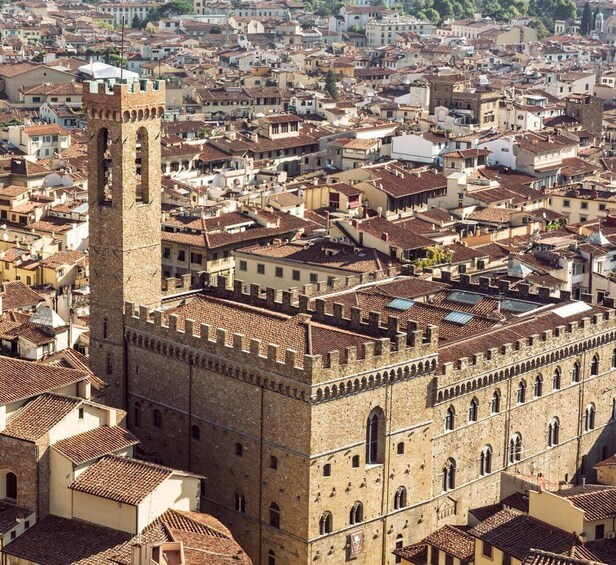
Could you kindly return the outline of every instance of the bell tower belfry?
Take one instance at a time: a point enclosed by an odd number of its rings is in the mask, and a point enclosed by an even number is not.
[[[132,82],[92,81],[84,85],[83,105],[88,121],[88,149],[89,235],[91,291],[90,312],[90,351],[91,367],[95,374],[107,382],[107,403],[124,409],[126,403],[124,321],[123,310],[125,301],[154,308],[160,306],[161,294],[161,120],[165,107],[165,84],[160,81],[138,81]]]

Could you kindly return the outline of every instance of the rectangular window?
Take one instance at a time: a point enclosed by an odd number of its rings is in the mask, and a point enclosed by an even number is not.
[[[260,274],[265,274],[265,265],[263,264],[257,264],[257,273]]]
[[[282,278],[283,276],[283,268],[281,267],[276,267],[275,270],[275,276],[278,278]]]
[[[452,555],[448,554],[446,554],[445,559],[445,565],[454,565],[454,559]]]
[[[563,200],[563,207],[569,208],[570,206],[570,200]]]
[[[239,263],[239,270],[242,271],[247,271],[247,262],[243,260],[240,260]]]
[[[599,210],[601,211],[605,211],[606,209],[606,205],[604,204],[599,204]]]
[[[327,283],[328,287],[333,287],[334,285],[334,278],[333,276],[329,276],[327,279]]]
[[[600,524],[595,526],[595,539],[603,539],[605,536],[605,526],[604,524]]]
[[[503,552],[502,565],[511,565],[511,558],[510,554],[506,553]]]
[[[178,253],[178,261],[180,262],[184,262],[186,259],[186,255],[185,250],[180,250]]]
[[[492,558],[492,545],[485,541],[483,541],[482,550],[482,554],[486,557]]]
[[[293,270],[292,273],[292,279],[296,281],[299,281],[300,279],[300,271],[298,270]]]
[[[191,253],[191,263],[197,264],[201,264],[202,262],[202,255],[199,253]]]
[[[164,247],[163,250],[163,258],[170,258],[171,254],[171,249],[167,247]]]
[[[588,209],[588,203],[586,202],[581,202],[581,209]]]
[[[310,283],[315,284],[318,282],[318,274],[316,273],[310,273]]]

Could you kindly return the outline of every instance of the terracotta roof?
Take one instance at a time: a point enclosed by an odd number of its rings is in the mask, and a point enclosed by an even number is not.
[[[29,509],[5,503],[0,503],[0,535],[3,535],[7,533],[18,526],[21,520],[25,519],[34,514],[34,511]]]
[[[31,136],[52,135],[69,135],[69,131],[55,124],[48,125],[32,126],[27,126],[22,129],[23,132]]]
[[[2,304],[3,310],[28,309],[44,301],[43,297],[24,283],[20,281],[3,282],[1,286],[0,296],[2,299]]]
[[[540,521],[525,514],[516,511],[504,509],[469,530],[469,534],[489,543],[504,552],[521,561],[527,557],[531,549],[540,549],[557,553],[567,553],[578,543],[575,535]]]
[[[560,554],[533,549],[522,563],[522,565],[597,565],[597,562],[584,559],[578,559]]]
[[[474,554],[475,541],[473,537],[455,526],[446,525],[446,526],[434,532],[425,538],[423,542],[463,561],[471,561]]]
[[[48,432],[74,409],[82,403],[84,399],[54,394],[46,393],[33,400],[17,411],[18,412],[9,418],[7,425],[1,434],[27,441],[35,442]]]
[[[616,516],[616,488],[602,490],[595,492],[582,493],[567,497],[570,502],[576,507],[584,511],[586,521],[592,521],[608,519]]]
[[[40,262],[44,267],[57,268],[66,265],[73,265],[85,259],[87,256],[84,252],[76,250],[63,250],[52,255],[44,259]]]
[[[50,515],[36,524],[3,549],[4,553],[24,560],[42,565],[100,565],[113,563],[111,558],[118,548],[132,538],[130,534],[76,519],[68,519]]]
[[[403,226],[395,224],[379,216],[359,221],[356,228],[358,230],[369,234],[380,239],[387,237],[390,244],[404,250],[413,250],[422,249],[433,244],[432,240],[404,228]]]
[[[131,505],[137,505],[150,494],[169,477],[180,472],[169,468],[133,459],[108,455],[86,469],[69,487],[74,490],[95,496]]]
[[[428,560],[427,544],[421,542],[398,549],[393,552],[395,555],[399,556],[415,565],[425,565]]]
[[[20,400],[26,399],[76,383],[88,378],[88,373],[71,369],[52,367],[31,362],[0,356],[0,405],[5,405]]]
[[[138,441],[132,433],[118,426],[102,426],[56,442],[53,447],[74,463],[78,465],[124,449],[138,443]]]

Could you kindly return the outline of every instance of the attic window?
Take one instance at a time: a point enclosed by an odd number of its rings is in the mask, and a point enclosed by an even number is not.
[[[395,298],[388,303],[386,307],[402,311],[406,311],[414,305],[416,301],[412,300],[403,298]]]
[[[482,295],[461,291],[453,291],[447,296],[447,300],[455,302],[462,304],[474,305],[481,301],[483,297]]]
[[[472,315],[456,311],[452,311],[444,317],[444,320],[458,325],[466,325],[469,321],[473,319]]]

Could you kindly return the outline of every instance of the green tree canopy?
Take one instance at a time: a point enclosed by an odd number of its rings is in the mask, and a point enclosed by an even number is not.
[[[333,100],[337,100],[338,96],[337,77],[333,71],[329,70],[326,75],[325,80],[325,90],[330,96]]]

